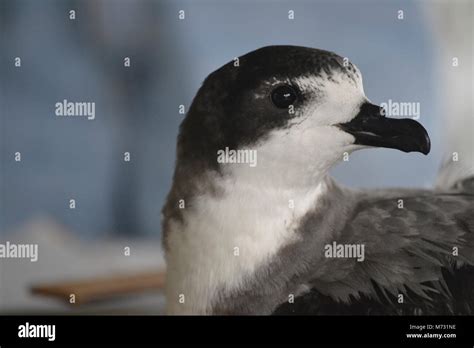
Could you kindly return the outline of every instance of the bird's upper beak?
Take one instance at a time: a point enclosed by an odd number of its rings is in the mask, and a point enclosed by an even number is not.
[[[355,137],[355,144],[396,149],[406,152],[411,152],[415,151],[420,152],[426,155],[430,150],[430,139],[424,127],[419,123],[412,119],[394,119],[385,117],[381,107],[367,102],[361,105],[360,110],[356,117],[349,122],[337,125],[344,131],[351,134]]]

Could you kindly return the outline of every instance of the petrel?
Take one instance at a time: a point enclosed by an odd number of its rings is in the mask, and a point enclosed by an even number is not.
[[[384,147],[407,152],[430,153],[430,140],[424,127],[414,119],[388,119],[380,107],[371,103],[364,94],[361,72],[345,58],[324,50],[293,46],[269,46],[252,51],[223,66],[208,76],[197,93],[179,131],[176,164],[172,186],[163,210],[163,241],[167,264],[167,312],[171,314],[422,314],[474,314],[474,176],[459,178],[455,185],[439,190],[388,189],[384,190],[352,190],[339,185],[327,174],[331,167],[355,150]],[[256,152],[256,165],[217,161],[218,153],[226,149]]]

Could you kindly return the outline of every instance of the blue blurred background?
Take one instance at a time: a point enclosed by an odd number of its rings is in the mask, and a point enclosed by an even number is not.
[[[38,216],[48,216],[66,226],[78,236],[85,239],[115,236],[160,236],[160,211],[171,182],[178,127],[184,116],[178,112],[180,103],[188,108],[203,79],[212,71],[235,57],[265,45],[289,44],[323,48],[348,57],[363,72],[366,95],[376,104],[388,101],[419,102],[421,106],[421,123],[429,130],[434,148],[428,157],[383,149],[354,153],[349,162],[340,163],[332,172],[339,182],[352,187],[427,186],[433,183],[440,160],[438,104],[435,91],[436,81],[433,57],[437,48],[418,1],[287,1],[254,0],[226,1],[214,0],[204,1],[96,0],[92,1],[36,0],[2,0],[1,5],[1,168],[0,231],[8,233],[23,223]],[[82,118],[59,118],[54,115],[55,103],[63,100],[96,102],[96,118],[92,122]],[[131,162],[123,162],[123,152],[131,152]],[[14,162],[14,152],[21,152],[22,162]],[[76,199],[76,210],[69,209],[70,198]],[[69,10],[76,10],[76,20],[69,20]],[[21,68],[14,66],[14,57],[21,57]],[[131,67],[124,67],[124,57],[131,57]],[[288,10],[294,10],[295,20],[288,20]],[[178,19],[179,10],[185,10],[185,20]],[[398,10],[404,10],[404,20],[397,19]]]

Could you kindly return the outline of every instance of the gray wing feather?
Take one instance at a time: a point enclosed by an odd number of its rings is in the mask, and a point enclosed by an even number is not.
[[[456,191],[450,192],[395,190],[378,191],[374,193],[361,193],[352,214],[337,241],[341,244],[365,244],[365,259],[362,263],[352,259],[341,259],[329,261],[332,265],[326,275],[315,280],[313,285],[316,290],[338,302],[350,303],[364,297],[381,299],[383,297],[392,299],[399,294],[415,297],[426,302],[424,306],[434,306],[436,301],[443,300],[454,300],[452,286],[446,282],[446,271],[452,274],[464,267],[472,268],[474,262],[474,190],[473,179],[461,185],[465,192]],[[468,305],[474,307],[474,290],[468,294]],[[401,209],[399,200],[404,201]]]

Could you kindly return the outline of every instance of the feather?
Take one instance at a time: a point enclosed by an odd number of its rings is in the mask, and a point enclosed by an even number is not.
[[[343,244],[365,243],[365,262],[358,262],[354,259],[325,259],[325,266],[327,275],[319,276],[311,282],[312,291],[296,299],[294,304],[285,304],[276,309],[275,314],[368,314],[368,312],[382,314],[471,314],[474,306],[474,225],[474,192],[468,190],[447,192],[382,190],[374,193],[359,192],[355,198],[356,203],[350,217],[337,238],[337,242]],[[471,178],[457,187],[472,187],[474,182]],[[403,209],[396,204],[403,199]],[[399,303],[399,295],[403,295],[403,301]]]

